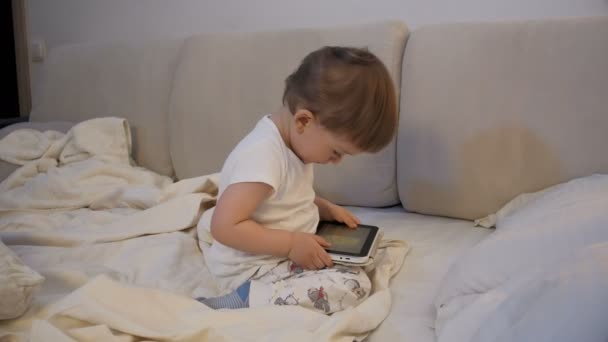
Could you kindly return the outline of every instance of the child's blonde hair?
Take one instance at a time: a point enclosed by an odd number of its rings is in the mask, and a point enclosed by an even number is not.
[[[323,127],[333,133],[344,137],[360,149],[367,152],[377,152],[391,141],[395,133],[398,119],[396,97],[393,83],[386,67],[377,57],[366,49],[347,47],[326,46],[307,55],[296,71],[287,78],[282,102],[293,114],[299,109],[307,109],[317,117]]]

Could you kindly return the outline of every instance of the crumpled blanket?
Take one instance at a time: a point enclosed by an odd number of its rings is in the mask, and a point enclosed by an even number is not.
[[[170,179],[134,165],[130,160],[130,133],[126,121],[115,118],[104,118],[81,123],[64,136],[44,142],[46,148],[40,148],[41,144],[32,144],[38,152],[10,151],[16,140],[9,136],[0,142],[0,158],[10,155],[25,164],[0,185],[0,237],[23,262],[44,276],[45,280],[27,312],[19,319],[0,321],[0,339],[12,337],[19,341],[126,341],[143,340],[202,341],[283,340],[298,341],[323,340],[348,341],[364,339],[390,313],[391,299],[389,284],[391,277],[399,271],[409,247],[402,241],[383,241],[375,265],[368,268],[373,284],[372,295],[358,307],[328,316],[298,307],[275,306],[229,311],[213,311],[192,298],[217,295],[219,291],[206,267],[195,227],[203,212],[213,206],[217,192],[217,174],[174,182]],[[40,135],[39,133],[17,131],[15,136]],[[103,127],[101,133],[95,131],[94,126]]]

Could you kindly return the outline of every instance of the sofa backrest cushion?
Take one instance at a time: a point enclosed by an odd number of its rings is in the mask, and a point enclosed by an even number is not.
[[[405,52],[403,68],[400,122],[397,147],[398,183],[400,199],[406,209],[422,213],[468,219],[475,219],[494,212],[519,193],[536,191],[579,176],[608,172],[608,45],[608,17],[596,17],[506,22],[453,24],[423,27],[412,33]]]
[[[167,40],[134,43],[86,44],[65,45],[52,50],[44,66],[42,84],[39,101],[33,104],[30,121],[65,121],[78,122],[97,117],[112,116],[123,117],[129,121],[133,136],[133,150],[134,158],[140,165],[165,175],[174,175],[170,157],[167,126],[168,106],[174,72],[180,48],[184,40]]]
[[[367,47],[385,63],[399,90],[402,54],[407,36],[407,29],[404,24],[397,22],[384,22],[374,24],[345,28],[288,30],[271,32],[203,34],[190,37],[185,43],[176,73],[169,121],[171,154],[177,177],[181,179],[219,171],[229,153],[262,116],[280,108],[285,78],[294,70],[308,53],[326,45],[339,45]],[[317,166],[315,172],[315,186],[319,194],[344,205],[382,206],[398,203],[396,181],[395,146],[394,142],[378,154],[347,158],[338,166]]]

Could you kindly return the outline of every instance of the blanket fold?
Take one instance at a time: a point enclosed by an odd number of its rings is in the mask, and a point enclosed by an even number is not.
[[[105,161],[125,164],[129,164],[132,147],[132,141],[130,128],[128,122],[124,118],[106,117],[87,120],[75,125],[65,134],[55,131],[48,131],[42,132],[31,129],[22,129],[13,131],[0,141],[0,159],[19,165],[24,165],[32,161],[49,158],[57,160],[59,164],[63,165],[97,156]]]

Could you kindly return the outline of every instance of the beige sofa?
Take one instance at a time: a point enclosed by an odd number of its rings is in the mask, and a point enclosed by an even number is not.
[[[261,116],[279,106],[284,79],[306,53],[323,45],[366,46],[385,62],[397,86],[400,102],[400,122],[396,140],[378,154],[347,158],[339,166],[315,166],[315,190],[334,202],[352,207],[364,222],[384,228],[386,237],[407,240],[412,248],[403,266],[392,282],[392,312],[370,339],[429,341],[436,339],[434,295],[450,264],[461,254],[493,232],[473,225],[472,220],[494,213],[518,194],[535,191],[578,177],[608,171],[608,158],[605,153],[608,135],[608,17],[505,22],[463,23],[422,27],[411,32],[401,22],[386,22],[352,27],[251,33],[201,34],[182,39],[128,43],[67,45],[52,50],[45,64],[44,84],[27,123],[4,129],[2,133],[33,124],[40,128],[48,122],[77,122],[96,117],[115,116],[127,118],[133,131],[134,157],[139,165],[179,180],[217,172],[231,149]],[[66,131],[70,124],[48,123],[54,127]],[[3,176],[16,167],[3,164]]]

